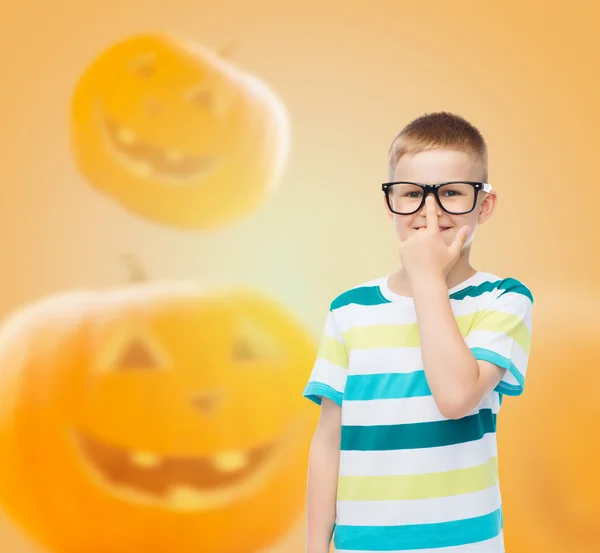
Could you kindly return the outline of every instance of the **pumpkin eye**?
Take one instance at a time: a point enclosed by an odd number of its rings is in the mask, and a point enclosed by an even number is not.
[[[236,362],[249,362],[258,360],[259,356],[256,350],[252,344],[248,342],[242,337],[238,337],[234,344],[233,351],[233,357]]]
[[[149,78],[154,74],[156,67],[156,56],[152,53],[148,53],[150,54],[145,54],[134,59],[131,63],[131,68],[134,73],[141,77],[145,78]]]
[[[284,358],[285,354],[284,350],[277,341],[276,337],[255,321],[247,318],[243,318],[238,321],[238,325],[232,350],[233,360],[240,363],[260,361],[278,360],[280,361]]]
[[[169,367],[168,357],[161,346],[148,330],[142,331],[141,329],[121,328],[112,335],[99,359],[98,369],[102,372],[125,372],[162,370]]]
[[[215,108],[215,104],[214,97],[212,91],[204,87],[196,87],[191,89],[187,95],[188,101],[193,105],[200,108],[213,112]]]
[[[143,338],[136,337],[127,343],[116,359],[114,369],[121,371],[134,371],[155,370],[161,368],[161,363],[157,354]]]

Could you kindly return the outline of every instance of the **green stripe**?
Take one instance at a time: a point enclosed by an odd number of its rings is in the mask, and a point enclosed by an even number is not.
[[[336,339],[328,335],[324,334],[322,337],[317,357],[327,360],[336,365],[346,369],[348,368],[348,357],[346,347]]]
[[[520,345],[524,352],[528,354],[530,349],[530,332],[524,321],[519,316],[506,312],[486,309],[480,311],[472,330],[486,330],[498,333],[503,333]]]
[[[375,476],[340,476],[338,486],[338,500],[366,501],[408,500],[445,497],[476,492],[489,488],[497,483],[498,479],[497,457],[492,457],[489,461],[478,466],[432,473],[407,475]]]
[[[533,297],[531,291],[523,284],[519,281],[513,278],[504,279],[495,281],[488,281],[475,285],[469,286],[450,295],[450,299],[461,300],[467,297],[476,297],[481,295],[484,293],[493,291],[497,289],[502,290],[498,297],[499,297],[505,293],[510,292],[521,294],[529,298],[533,302]]]
[[[388,299],[384,298],[381,294],[378,286],[364,286],[358,288],[352,289],[345,292],[340,295],[331,303],[330,308],[332,311],[351,304],[355,304],[367,306],[391,303]]]
[[[503,526],[503,517],[501,508],[493,512],[482,516],[446,522],[395,526],[358,526],[336,525],[334,540],[334,545],[337,550],[360,551],[390,551],[427,549],[434,553],[439,548],[472,544],[497,537]]]
[[[360,326],[354,326],[342,333],[344,341],[349,349],[361,349],[411,347],[420,347],[420,340],[418,326],[418,322],[412,323],[400,324],[384,324]],[[455,316],[456,323],[462,336],[465,337],[468,333],[473,324],[475,318],[476,312],[465,314],[466,315]]]
[[[348,349],[368,349],[381,348],[420,347],[420,340],[418,322],[402,324],[384,324],[360,326],[354,326],[342,333],[343,339]],[[520,345],[527,354],[529,352],[530,342],[530,333],[524,321],[516,315],[502,311],[483,309],[483,310],[454,317],[463,339],[472,330],[487,330],[498,333],[504,333]]]
[[[356,426],[342,425],[340,450],[378,451],[438,447],[473,441],[480,439],[487,433],[496,432],[496,416],[491,409],[481,409],[478,413],[459,419],[452,419],[430,422],[390,425]]]

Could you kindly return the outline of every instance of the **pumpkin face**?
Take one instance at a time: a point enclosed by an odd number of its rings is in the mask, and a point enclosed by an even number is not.
[[[137,214],[174,226],[206,229],[223,225],[250,212],[263,201],[278,183],[287,157],[289,132],[286,113],[280,100],[259,80],[238,70],[207,49],[160,35],[143,35],[121,41],[100,54],[87,69],[76,86],[72,102],[72,142],[76,160],[81,172],[91,184]]]
[[[507,550],[553,553],[600,550],[600,540],[597,530],[600,524],[600,512],[597,506],[600,485],[595,441],[600,423],[598,360],[600,356],[598,305],[590,297],[578,298],[565,292],[553,290],[545,298],[560,298],[561,305],[537,305],[536,330],[533,337],[528,382],[523,398],[513,403],[508,397],[503,412],[499,438],[501,487],[505,508]]]
[[[316,414],[301,396],[303,382],[316,350],[306,332],[274,302],[248,291],[206,294],[190,286],[145,285],[115,291],[79,294],[51,299],[23,311],[6,324],[0,338],[0,450],[0,502],[19,524],[46,547],[59,553],[142,551],[256,551],[282,537],[303,510],[307,453]]]

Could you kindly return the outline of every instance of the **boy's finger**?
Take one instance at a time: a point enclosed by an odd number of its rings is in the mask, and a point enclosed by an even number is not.
[[[450,253],[453,258],[458,256],[462,250],[464,244],[470,232],[470,227],[462,227],[458,233],[456,234],[455,238],[449,248]]]
[[[435,208],[435,199],[430,195],[426,197],[426,213],[427,229],[435,233],[440,233],[439,224]]]

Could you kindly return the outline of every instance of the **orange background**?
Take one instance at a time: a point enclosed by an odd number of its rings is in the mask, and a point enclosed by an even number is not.
[[[6,8],[0,26],[2,85],[2,203],[0,207],[0,243],[4,285],[0,295],[0,315],[55,291],[122,284],[128,277],[120,254],[134,252],[152,279],[199,278],[208,283],[244,283],[280,301],[318,338],[329,302],[343,289],[395,270],[398,263],[396,238],[384,214],[379,185],[387,178],[386,153],[392,138],[408,121],[425,112],[445,110],[461,114],[483,131],[490,153],[489,179],[499,197],[495,215],[478,231],[470,257],[474,268],[520,279],[532,289],[535,302],[530,370],[523,398],[506,400],[499,422],[501,487],[504,491],[507,549],[510,553],[600,550],[600,539],[586,529],[600,524],[600,510],[594,502],[600,489],[590,458],[597,454],[587,438],[600,421],[597,397],[581,391],[600,390],[593,329],[598,327],[600,262],[597,243],[597,146],[600,121],[597,32],[599,9],[594,2],[507,1],[503,2],[291,2],[117,1],[92,2],[27,0]],[[265,80],[286,103],[292,127],[292,150],[281,186],[268,202],[244,218],[215,232],[184,232],[134,216],[87,185],[72,161],[67,120],[72,91],[81,74],[98,53],[121,38],[146,31],[166,32],[218,49],[233,43],[230,61]],[[5,519],[0,519],[0,551],[30,553],[39,551]],[[272,551],[302,551],[303,523],[302,519]],[[555,494],[533,477],[547,460]],[[541,509],[554,502],[561,509]]]

